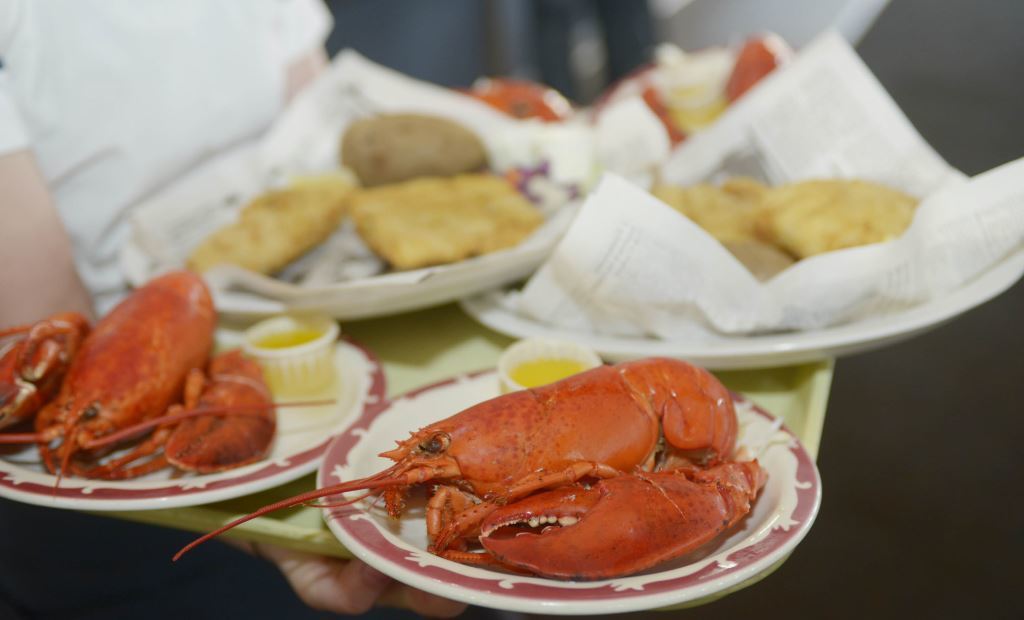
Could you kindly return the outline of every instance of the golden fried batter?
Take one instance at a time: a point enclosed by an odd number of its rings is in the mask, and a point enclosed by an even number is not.
[[[756,181],[746,178],[733,178],[719,187],[707,184],[699,184],[687,187],[667,186],[657,186],[651,191],[655,196],[686,216],[718,240],[722,242],[742,242],[755,240],[755,218],[760,198],[767,188]]]
[[[911,222],[917,202],[913,197],[879,184],[855,180],[816,180],[796,183],[768,190],[762,201],[757,223],[757,233],[763,239],[780,247],[799,258],[804,258],[833,250],[889,240],[902,234]]]
[[[339,226],[354,186],[335,175],[324,175],[296,180],[291,187],[268,192],[256,198],[242,209],[236,222],[213,233],[195,248],[187,262],[189,268],[201,272],[220,264],[232,264],[264,274],[273,274],[324,240]]]
[[[449,263],[510,247],[520,242],[541,224],[543,219],[537,209],[502,178],[490,175],[470,174],[444,178],[422,178],[387,186],[361,190],[352,198],[351,215],[358,232],[371,249],[397,269],[412,269],[432,265]]]

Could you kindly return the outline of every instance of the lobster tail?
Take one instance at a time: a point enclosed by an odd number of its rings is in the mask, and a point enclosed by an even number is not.
[[[737,421],[731,396],[726,388],[710,373],[704,369],[679,360],[663,358],[651,358],[622,364],[618,366],[621,377],[632,390],[658,413],[662,423],[662,430],[668,443],[700,465],[714,465],[728,458],[734,449],[737,433]]]

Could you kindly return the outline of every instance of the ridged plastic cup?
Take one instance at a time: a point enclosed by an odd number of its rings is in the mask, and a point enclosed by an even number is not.
[[[498,373],[499,387],[502,393],[507,393],[537,386],[522,386],[511,378],[512,370],[525,363],[542,360],[567,360],[579,362],[583,367],[583,371],[602,365],[602,360],[593,350],[573,342],[550,339],[534,338],[528,338],[517,342],[506,349],[498,359]]]
[[[298,316],[283,315],[264,320],[251,326],[245,333],[243,351],[260,364],[268,384],[276,397],[308,396],[321,393],[333,386],[337,379],[337,373],[334,362],[335,343],[341,331],[336,321],[329,316],[315,315]],[[260,347],[257,343],[272,335],[282,334],[301,329],[307,329],[321,333],[316,339],[296,345],[279,348]]]

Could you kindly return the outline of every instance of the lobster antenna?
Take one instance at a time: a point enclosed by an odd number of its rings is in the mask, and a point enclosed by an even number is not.
[[[0,329],[0,339],[15,335],[23,334],[28,332],[32,326],[31,324],[25,324],[2,329]]]
[[[374,491],[369,491],[354,498],[336,502],[317,503],[311,502],[305,503],[304,505],[311,508],[319,508],[323,509],[328,508],[336,508],[350,505],[362,500],[374,494]]]
[[[65,438],[61,445],[61,448],[66,448],[62,457],[60,467],[57,473],[56,478],[52,492],[53,499],[55,500],[61,482],[64,474],[68,467],[72,455],[74,443],[79,433],[79,427],[75,425],[69,437]]]
[[[262,507],[254,512],[239,518],[219,528],[204,535],[185,546],[173,556],[172,561],[177,561],[186,553],[201,544],[237,526],[256,518],[278,510],[310,502],[317,499],[350,491],[396,485],[394,480],[380,480],[368,481],[364,479],[349,482],[314,490]]]
[[[17,444],[38,443],[45,440],[45,437],[43,433],[0,433],[0,444]]]
[[[323,406],[336,403],[336,399],[323,399],[325,400],[287,402],[262,405],[252,405],[199,408],[153,418],[125,428],[105,436],[87,442],[81,446],[86,449],[92,449],[109,445],[131,438],[141,432],[160,425],[195,417],[240,415],[245,416],[257,416],[263,411],[283,407]]]

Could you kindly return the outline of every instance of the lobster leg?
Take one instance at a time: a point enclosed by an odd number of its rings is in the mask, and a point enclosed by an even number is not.
[[[169,464],[166,458],[163,455],[159,455],[142,464],[134,467],[118,469],[105,476],[98,476],[99,478],[109,480],[129,479],[139,477],[166,468]]]
[[[428,538],[432,541],[441,534],[444,528],[454,520],[455,515],[461,513],[474,506],[478,503],[471,495],[467,493],[449,485],[439,485],[429,500],[426,511],[426,522]],[[452,541],[449,546],[454,546],[459,551],[463,551],[467,548],[464,539]]]
[[[449,549],[436,555],[455,562],[470,565],[499,567],[511,570],[516,570],[515,567],[507,567],[503,565],[493,556],[487,553],[483,552],[462,551]]]
[[[471,495],[450,485],[439,485],[428,502],[426,519],[428,536],[431,540],[459,513],[471,508],[479,502]],[[463,538],[453,541],[448,549],[438,553],[439,556],[449,560],[469,565],[495,567],[522,574],[529,574],[528,572],[513,566],[504,565],[492,555],[486,552],[468,550],[468,543],[477,541],[480,529],[474,529]]]
[[[126,454],[100,466],[82,471],[78,467],[74,469],[73,473],[89,478],[112,480],[129,479],[155,471],[167,465],[166,459],[161,455],[137,467],[125,467],[136,461],[156,453],[165,443],[170,433],[170,428],[160,428],[144,441]]]
[[[499,568],[505,571],[523,575],[531,575],[530,571],[512,565],[504,564],[492,555],[486,552],[458,551],[450,549],[436,554],[439,556],[448,560],[474,566],[482,566],[495,568]]]
[[[515,501],[537,491],[575,483],[584,477],[609,478],[620,476],[622,472],[600,463],[582,461],[574,463],[561,471],[553,472],[537,472],[511,486],[508,491],[499,498],[495,498],[472,506],[454,516],[451,522],[437,534],[433,542],[432,551],[439,552],[448,549],[454,540],[467,537],[492,512],[502,505]]]

